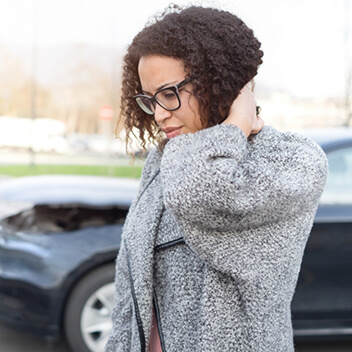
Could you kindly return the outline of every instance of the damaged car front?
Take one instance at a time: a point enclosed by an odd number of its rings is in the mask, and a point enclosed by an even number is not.
[[[135,194],[138,181],[86,176],[41,176],[6,181],[0,185],[0,201],[11,204],[21,201],[22,205],[20,210],[1,219],[0,224],[0,321],[47,337],[58,337],[61,333],[65,334],[73,351],[101,351],[111,327],[110,317],[113,299],[114,262],[119,248],[123,223],[131,201]]]

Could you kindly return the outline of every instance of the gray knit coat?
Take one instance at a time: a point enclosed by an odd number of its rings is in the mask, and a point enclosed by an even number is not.
[[[281,133],[270,127],[266,127],[252,139],[247,139],[242,131],[231,125],[219,125],[191,134],[182,135],[169,140],[163,152],[154,149],[145,164],[137,197],[130,209],[125,224],[121,248],[117,258],[116,275],[116,301],[112,317],[113,327],[105,352],[147,352],[154,306],[164,352],[227,352],[294,352],[290,307],[305,246],[327,175],[327,160],[321,148],[311,140],[293,133]]]

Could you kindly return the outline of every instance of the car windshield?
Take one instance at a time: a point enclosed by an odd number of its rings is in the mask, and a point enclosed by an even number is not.
[[[330,152],[327,154],[329,165],[329,172],[327,182],[325,189],[321,198],[321,204],[352,204],[351,196],[352,194],[352,147],[349,147],[338,150]]]

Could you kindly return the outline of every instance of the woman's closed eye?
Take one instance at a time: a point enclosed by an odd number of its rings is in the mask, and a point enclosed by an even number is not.
[[[171,100],[176,99],[176,96],[174,92],[170,90],[169,91],[165,91],[161,92],[158,94],[158,98],[160,98],[164,100],[164,99],[167,100]]]

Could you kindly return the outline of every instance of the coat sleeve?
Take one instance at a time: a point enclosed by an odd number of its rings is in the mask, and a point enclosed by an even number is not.
[[[327,164],[325,155],[319,146],[311,140],[293,133],[281,133],[267,126],[250,142],[241,130],[231,125],[218,125],[192,134],[182,135],[170,140],[165,148],[161,163],[161,173],[165,206],[172,212],[179,223],[204,229],[224,231],[231,230],[239,230],[249,227],[253,228],[274,222],[302,211],[316,207],[326,181]]]

